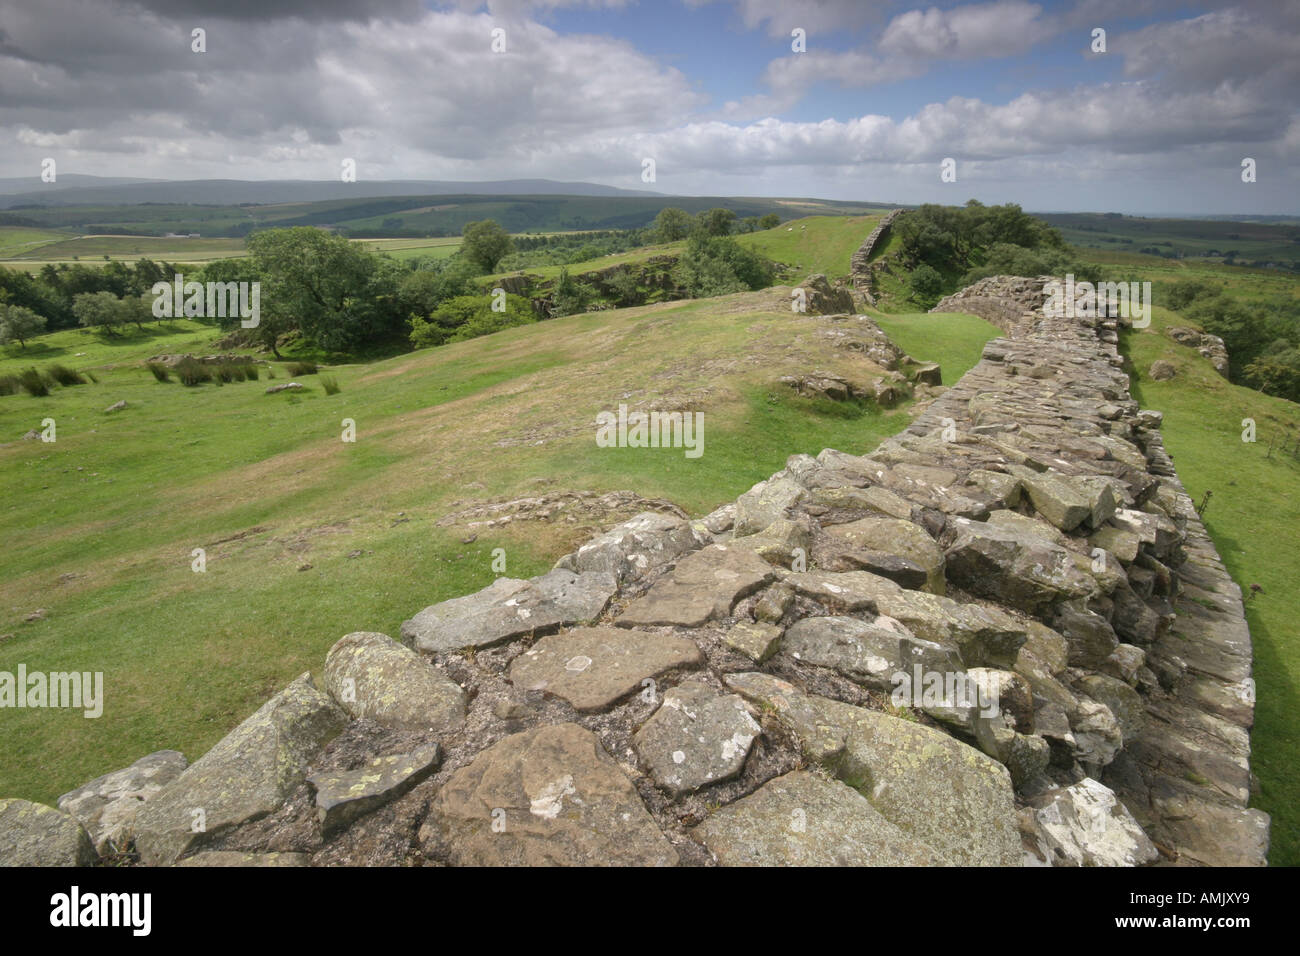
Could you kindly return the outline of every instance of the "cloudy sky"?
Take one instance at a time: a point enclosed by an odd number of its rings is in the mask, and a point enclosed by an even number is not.
[[[337,179],[344,158],[354,158],[359,179],[566,179],[683,194],[797,196],[904,202],[1016,201],[1034,210],[1095,210],[1140,213],[1300,213],[1300,81],[1300,0],[1249,0],[1216,4],[1138,0],[1001,0],[917,5],[909,0],[518,0],[438,3],[426,0],[0,0],[0,176],[39,176],[41,159],[54,157],[60,173],[168,178]],[[1257,182],[1242,183],[1241,162],[1255,159]],[[941,182],[940,165],[955,159],[957,183]],[[206,52],[192,51],[194,29],[205,30]],[[655,183],[641,182],[646,158],[655,160]],[[1105,29],[1105,53],[1092,51],[1096,29]],[[796,53],[794,31],[802,31],[807,49]]]

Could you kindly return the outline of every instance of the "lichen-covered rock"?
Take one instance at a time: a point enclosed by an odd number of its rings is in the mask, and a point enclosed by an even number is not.
[[[399,797],[428,777],[437,767],[441,759],[441,751],[437,743],[428,743],[408,753],[376,757],[359,769],[347,771],[320,771],[306,778],[314,790],[322,832],[328,836],[362,816]]]
[[[1053,627],[1067,641],[1069,665],[1094,669],[1099,667],[1114,651],[1119,643],[1118,638],[1110,624],[1104,617],[1086,608],[1068,604],[1057,607],[1052,620]]]
[[[730,546],[750,549],[772,564],[787,567],[791,567],[797,555],[802,554],[806,560],[813,535],[811,527],[804,521],[779,519],[757,534],[732,539]]]
[[[756,622],[741,621],[729,629],[722,639],[727,646],[744,654],[757,663],[762,663],[776,653],[784,632],[780,626],[760,620]]]
[[[896,518],[879,517],[863,519],[826,529],[828,537],[845,548],[844,555],[851,557],[854,550],[885,553],[903,558],[920,568],[923,573],[923,587],[932,593],[943,595],[945,591],[944,556],[938,545],[924,529],[910,521]]]
[[[184,771],[188,765],[184,755],[171,749],[147,755],[126,768],[101,776],[58,798],[58,808],[72,815],[85,826],[100,855],[126,848],[137,813],[143,804]]]
[[[751,716],[742,698],[734,694],[724,695],[705,684],[692,681],[681,684],[667,692],[660,707],[634,736],[635,749],[659,786],[674,796],[692,792],[704,786],[732,778],[741,771],[754,741],[761,733],[761,728]]]
[[[346,723],[346,716],[331,699],[314,687],[309,674],[304,674],[279,693],[141,807],[135,819],[136,846],[145,864],[167,865],[231,828],[274,812],[305,778],[309,763]]]
[[[823,764],[842,780],[862,793],[884,817],[934,852],[936,861],[954,865],[1017,865],[1021,857],[1010,774],[1003,765],[945,733],[917,723],[800,692],[790,684],[761,673],[727,675],[726,684],[740,694],[774,709],[799,738],[808,757]]]
[[[371,719],[384,726],[401,730],[429,730],[437,734],[453,731],[463,723],[466,710],[466,695],[460,685],[426,662],[415,652],[383,634],[372,632],[355,632],[340,639],[331,649],[326,658],[324,678],[326,687],[335,700],[351,717]]]
[[[402,643],[426,654],[487,646],[520,636],[593,620],[603,612],[617,586],[614,576],[602,570],[578,574],[562,569],[556,569],[528,580],[501,578],[477,593],[432,605],[401,624]]]
[[[788,510],[808,494],[806,489],[788,478],[774,477],[756,485],[737,499],[734,532],[737,537],[759,533],[779,519],[788,517]]]
[[[1050,473],[1037,473],[1028,468],[1013,466],[1013,474],[1019,477],[1033,507],[1044,518],[1063,531],[1069,532],[1083,524],[1093,528],[1099,527],[1115,513],[1118,505],[1108,482]]]
[[[978,522],[958,517],[949,522],[951,541],[946,549],[947,573],[952,580],[971,592],[1027,612],[1035,613],[1060,602],[1086,596],[1097,589],[1091,578],[1077,569],[1071,553],[1048,538],[990,521]]]
[[[1026,637],[1026,626],[999,609],[958,602],[946,597],[903,588],[894,582],[867,572],[808,572],[788,575],[785,582],[799,593],[823,604],[833,611],[854,613],[868,611],[898,620],[917,637],[938,644],[957,647],[964,663],[969,666],[987,666],[1011,669]]]
[[[614,627],[593,627],[576,629],[544,638],[514,660],[509,671],[510,680],[518,688],[529,691],[542,691],[566,700],[579,711],[588,712],[604,709],[641,687],[644,681],[655,678],[673,669],[698,667],[705,661],[694,641],[668,634],[632,631]]]
[[[897,686],[896,676],[900,671],[910,675],[916,665],[927,671],[960,672],[963,668],[956,648],[918,638],[896,621],[885,618],[874,624],[850,617],[829,616],[804,618],[786,630],[781,652],[802,663],[832,668],[854,681],[879,690],[890,690]]]
[[[723,866],[887,866],[928,865],[937,862],[934,854],[891,823],[856,791],[842,783],[797,770],[767,782],[754,793],[715,812],[691,832]]]
[[[1026,813],[1028,836],[1026,851],[1030,864],[1060,866],[1140,866],[1155,861],[1159,855],[1157,849],[1132,815],[1111,790],[1092,778],[1086,778],[1071,787],[1051,791],[1033,799]]]
[[[453,864],[471,866],[675,866],[679,857],[643,805],[632,784],[592,733],[575,724],[545,725],[507,737],[478,755],[471,763],[452,774],[439,791],[421,833],[422,841],[442,846]]]
[[[1085,675],[1073,685],[1077,690],[1108,707],[1118,723],[1124,741],[1135,739],[1145,725],[1146,713],[1142,699],[1133,687],[1121,680],[1105,674],[1098,673]]]
[[[72,867],[93,865],[99,859],[86,829],[71,815],[51,807],[20,799],[0,799],[0,867]]]
[[[616,622],[620,626],[673,626],[698,627],[709,621],[727,617],[737,601],[757,591],[774,576],[773,567],[750,549],[715,544],[686,556],[666,575],[655,583],[648,592],[630,604]]]
[[[1175,377],[1177,373],[1176,368],[1173,364],[1165,360],[1157,360],[1151,364],[1148,373],[1151,379],[1157,381],[1162,381],[1171,379]]]
[[[557,566],[574,572],[599,572],[611,574],[621,585],[635,582],[676,561],[682,555],[706,545],[707,539],[695,530],[689,521],[655,512],[643,512],[588,542],[563,559]],[[715,520],[719,532],[726,530]]]

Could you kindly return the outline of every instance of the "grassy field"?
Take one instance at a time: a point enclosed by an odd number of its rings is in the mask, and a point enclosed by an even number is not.
[[[246,255],[243,239],[217,238],[192,238],[188,239],[105,235],[99,236],[86,235],[42,245],[29,252],[21,252],[10,257],[15,260],[36,260],[40,263],[108,258],[129,261],[145,258],[173,261],[204,261]]]
[[[804,274],[823,273],[833,280],[848,276],[851,258],[883,214],[867,216],[813,216],[787,222],[773,229],[737,236],[738,242],[773,260],[791,265]]]
[[[821,272],[832,279],[843,278],[848,275],[850,259],[880,217],[874,216],[813,216],[789,221],[773,229],[735,235],[736,241],[775,261],[794,267],[800,280],[809,274]],[[558,278],[562,267],[574,276],[623,264],[639,264],[659,255],[679,255],[686,247],[685,240],[647,246],[565,266],[540,266],[517,271],[548,279]],[[486,285],[514,272],[484,277],[481,281]]]
[[[214,333],[188,321],[109,344],[75,331],[50,335],[22,350],[10,347],[0,371],[57,361],[95,370],[100,383],[54,390],[49,397],[0,396],[0,467],[7,491],[0,512],[0,669],[103,671],[107,702],[98,721],[62,710],[8,710],[0,743],[0,794],[50,801],[66,789],[160,748],[175,747],[196,758],[294,675],[321,667],[328,646],[349,630],[370,629],[396,634],[400,621],[428,604],[490,584],[492,548],[506,548],[509,575],[535,575],[595,530],[594,524],[532,523],[483,531],[469,544],[465,526],[440,527],[437,519],[475,503],[554,491],[631,489],[703,514],[781,467],[790,454],[834,447],[863,453],[907,423],[906,413],[826,410],[774,385],[782,373],[861,362],[817,333],[828,320],[789,313],[787,287],[764,292],[567,317],[377,363],[331,368],[342,390],[327,396],[317,377],[305,376],[303,392],[265,395],[268,380],[192,388],[158,383],[137,362],[158,351],[210,351]],[[623,401],[705,411],[705,454],[688,460],[680,450],[598,449],[594,443],[594,415]],[[915,357],[940,359],[951,376],[973,363],[991,329],[970,316],[947,319],[950,335],[935,355],[926,351],[928,317],[917,317]],[[56,443],[18,438],[48,417],[57,422]],[[356,420],[357,442],[340,441],[343,418]],[[206,550],[206,572],[191,570],[194,548]],[[123,399],[126,410],[103,411]]]
[[[411,239],[362,239],[354,240],[370,251],[381,252],[400,261],[415,258],[448,258],[458,251],[462,241],[460,237],[448,237],[446,238]]]
[[[68,234],[51,230],[25,227],[0,226],[0,259],[18,255],[26,255],[45,245],[68,239]]]
[[[1253,803],[1272,815],[1272,865],[1300,865],[1300,770],[1295,759],[1300,750],[1300,730],[1295,719],[1300,678],[1300,617],[1296,614],[1295,587],[1300,578],[1300,559],[1294,546],[1300,523],[1300,459],[1278,447],[1284,442],[1293,447],[1300,434],[1300,405],[1227,383],[1192,349],[1178,345],[1161,333],[1169,325],[1188,324],[1174,313],[1156,307],[1150,329],[1124,333],[1123,348],[1135,367],[1133,394],[1142,405],[1164,412],[1163,437],[1187,491],[1198,503],[1207,490],[1214,493],[1203,519],[1227,568],[1248,596],[1250,583],[1260,584],[1263,590],[1245,605],[1254,645],[1257,698],[1252,767],[1260,782],[1260,793]],[[1145,373],[1157,358],[1173,362],[1179,373],[1169,381],[1154,381]],[[1254,418],[1258,437],[1254,444],[1242,442],[1243,420]]]

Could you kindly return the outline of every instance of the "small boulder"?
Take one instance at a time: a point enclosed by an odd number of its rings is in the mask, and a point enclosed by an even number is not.
[[[0,867],[72,867],[91,866],[99,859],[84,827],[71,815],[51,807],[20,799],[0,800]]]
[[[453,731],[462,724],[466,711],[466,694],[460,685],[426,662],[420,655],[383,634],[372,632],[354,632],[340,639],[331,649],[326,658],[324,678],[326,688],[343,709],[353,718],[368,718],[388,727],[400,730],[427,730],[438,734]]]

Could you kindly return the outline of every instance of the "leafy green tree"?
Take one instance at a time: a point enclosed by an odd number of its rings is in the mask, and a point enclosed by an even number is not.
[[[441,303],[426,319],[419,316],[411,316],[411,343],[417,348],[429,347],[483,335],[503,329],[537,321],[528,301],[522,297],[507,294],[504,301],[505,309],[499,312],[492,310],[493,296],[481,293],[455,296]]]
[[[697,219],[697,227],[704,235],[714,237],[726,236],[730,234],[736,221],[736,215],[732,210],[721,207],[716,207],[700,213]]]
[[[696,234],[690,240],[674,271],[675,279],[694,297],[708,297],[746,290],[757,290],[771,285],[776,269],[771,262],[728,237],[712,237]]]
[[[1300,349],[1292,348],[1284,348],[1261,356],[1245,366],[1242,376],[1244,382],[1257,390],[1293,401],[1300,401]]]
[[[780,225],[781,221],[780,216],[775,213],[768,213],[759,218],[758,223],[759,230],[767,230],[775,228]]]
[[[86,328],[95,328],[110,336],[115,335],[119,326],[126,320],[127,316],[121,307],[119,298],[109,291],[77,294],[73,300],[73,311],[80,325]]]
[[[909,287],[913,298],[924,301],[938,296],[943,289],[943,279],[939,272],[927,264],[921,263],[911,274],[909,278]]]
[[[687,238],[694,224],[694,219],[688,212],[677,207],[665,207],[657,215],[651,227],[652,231],[658,242],[672,242]]]
[[[45,330],[47,322],[45,317],[24,306],[14,305],[0,305],[0,344],[7,345],[14,341],[18,342],[23,350],[27,339],[40,334]]]
[[[568,270],[562,268],[553,293],[550,314],[554,317],[576,314],[585,311],[587,306],[596,298],[596,292],[588,285],[573,279]]]
[[[132,294],[128,294],[117,301],[121,319],[121,324],[133,323],[140,331],[144,331],[144,322],[153,320],[152,307],[152,298]]]
[[[400,279],[397,290],[399,302],[404,314],[427,317],[443,302],[453,297],[472,294],[477,290],[473,280],[476,273],[475,267],[463,256],[457,255],[444,260],[429,260],[424,267],[409,272]]]
[[[277,336],[296,328],[323,348],[339,351],[398,332],[402,323],[397,294],[400,266],[391,260],[384,260],[343,237],[310,227],[298,227],[255,232],[248,244],[254,266],[262,278],[260,306],[261,318],[258,337],[275,351]]]
[[[479,222],[473,222],[466,224],[463,230],[462,254],[471,262],[480,267],[482,273],[493,273],[502,258],[510,251],[512,243],[509,234],[495,221],[490,219]]]

